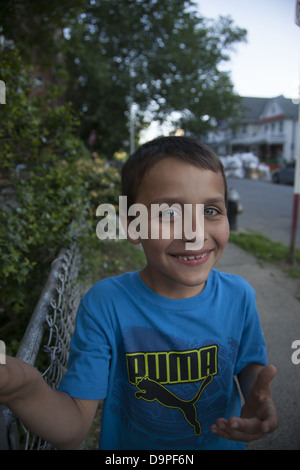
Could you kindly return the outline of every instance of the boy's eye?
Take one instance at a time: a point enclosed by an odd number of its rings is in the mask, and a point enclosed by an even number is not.
[[[180,216],[179,211],[177,211],[173,209],[168,209],[164,211],[162,211],[161,215],[162,219],[167,218],[173,218],[178,216],[179,214]]]
[[[204,215],[209,216],[214,216],[219,214],[221,212],[217,209],[213,208],[208,208],[204,210]]]

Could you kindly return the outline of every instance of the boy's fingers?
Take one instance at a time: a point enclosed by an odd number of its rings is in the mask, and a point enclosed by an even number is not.
[[[269,432],[269,426],[266,427],[263,422],[256,418],[245,419],[235,418],[228,421],[224,420],[219,420],[211,427],[211,431],[221,437],[232,440],[239,441],[248,442],[259,439],[266,433]]]

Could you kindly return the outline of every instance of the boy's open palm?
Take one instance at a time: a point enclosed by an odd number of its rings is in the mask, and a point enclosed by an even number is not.
[[[271,365],[263,367],[258,375],[257,379],[242,408],[240,418],[234,416],[228,420],[222,418],[218,419],[215,424],[211,426],[211,431],[223,438],[238,441],[248,442],[259,439],[264,435],[273,432],[278,426],[278,418],[276,408],[271,396],[271,383],[276,374],[276,368]]]

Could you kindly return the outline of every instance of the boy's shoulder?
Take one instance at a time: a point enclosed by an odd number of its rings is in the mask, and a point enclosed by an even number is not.
[[[251,294],[255,292],[253,288],[246,279],[240,276],[235,274],[227,273],[214,269],[211,273],[212,276],[214,276],[214,281],[225,289],[234,290],[238,293],[250,292]]]
[[[239,284],[246,286],[250,286],[249,282],[239,275],[225,272],[221,271],[217,269],[213,269],[212,272],[213,273],[215,274],[220,281],[236,284],[236,283]]]
[[[136,272],[128,272],[126,273],[101,279],[92,286],[86,293],[83,298],[83,300],[97,298],[107,298],[109,294],[109,296],[119,295],[123,291],[129,290],[135,281],[135,277],[139,274]]]

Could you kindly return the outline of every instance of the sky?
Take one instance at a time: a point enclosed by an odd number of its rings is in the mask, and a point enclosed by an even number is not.
[[[248,31],[247,38],[247,43],[242,42],[237,45],[229,63],[225,65],[225,70],[231,70],[231,78],[237,93],[242,96],[261,97],[272,97],[283,95],[288,98],[297,98],[299,94],[300,72],[300,27],[296,25],[295,18],[296,0],[197,0],[199,14],[206,17],[216,19],[219,15],[226,16],[231,16],[237,26],[244,28]]]

